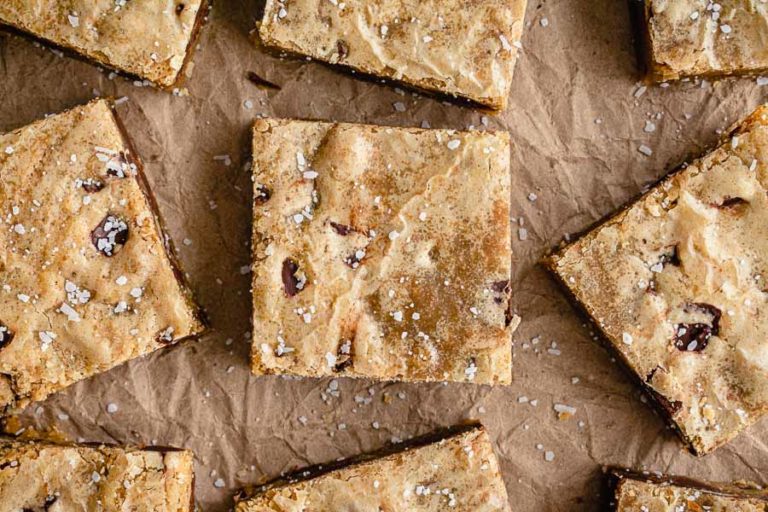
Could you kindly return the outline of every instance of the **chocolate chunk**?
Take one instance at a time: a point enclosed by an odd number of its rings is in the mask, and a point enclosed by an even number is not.
[[[341,224],[331,221],[330,224],[336,233],[342,236],[347,236],[353,229],[349,226]]]
[[[106,164],[106,175],[122,179],[128,176],[136,173],[136,165],[131,162],[129,157],[124,151],[112,157]]]
[[[342,40],[338,40],[337,43],[337,51],[339,60],[345,59],[349,54],[349,48],[346,42]]]
[[[336,363],[333,369],[334,372],[339,373],[343,372],[353,365],[353,361],[351,352],[352,344],[351,340],[345,340],[338,346],[336,357]]]
[[[265,79],[261,77],[253,71],[249,71],[246,75],[249,81],[255,85],[260,88],[267,89],[280,90],[281,88],[280,86]]]
[[[255,187],[255,194],[254,201],[256,205],[261,205],[267,202],[271,197],[271,190],[264,185],[260,184]]]
[[[14,333],[4,324],[0,321],[0,349],[4,348],[12,341],[14,337]]]
[[[693,303],[686,305],[685,310],[696,309],[705,313],[712,317],[711,324],[701,323],[680,324],[676,325],[675,345],[678,350],[690,352],[700,352],[705,349],[711,337],[719,334],[719,324],[722,314],[721,310],[709,304],[703,303]]]
[[[185,4],[183,3],[179,3],[176,7],[175,11],[177,15],[179,15],[183,12],[185,8]]]
[[[299,266],[297,262],[290,258],[286,258],[283,262],[282,269],[282,279],[285,292],[288,297],[292,297],[298,294],[304,287],[306,281],[297,275],[299,271]]]
[[[129,233],[129,229],[125,220],[109,213],[91,233],[91,240],[95,248],[107,257],[111,257],[118,252],[124,246],[128,239]]]
[[[508,302],[511,291],[510,284],[509,280],[504,280],[500,281],[497,281],[492,284],[491,289],[496,293],[501,295],[494,297],[494,302],[497,304],[502,304],[506,299]]]
[[[174,331],[174,327],[168,327],[157,334],[155,338],[158,343],[167,345],[174,341],[174,337],[173,335]]]
[[[510,284],[509,280],[500,280],[502,281],[497,281],[492,284],[492,290],[498,293],[510,293]]]
[[[726,196],[723,201],[723,202],[716,206],[720,208],[726,209],[730,209],[749,204],[748,201],[740,197],[730,197]]]
[[[676,414],[682,407],[682,402],[676,400],[671,402],[667,397],[657,392],[652,386],[646,386],[645,389],[652,397],[656,402],[667,414],[672,415]],[[645,379],[645,383],[651,384],[655,374],[660,367],[658,366],[648,373]]]
[[[81,186],[86,192],[91,193],[95,193],[101,191],[105,186],[103,182],[97,179],[90,178],[81,181]]]

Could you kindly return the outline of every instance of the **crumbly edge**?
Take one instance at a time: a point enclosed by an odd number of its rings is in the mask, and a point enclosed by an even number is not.
[[[432,129],[353,123],[331,122],[297,118],[264,118],[254,121],[251,131],[252,152],[256,153],[255,141],[256,133],[266,133],[275,128],[296,122],[313,123],[331,126],[350,125],[364,129],[393,129],[415,133],[437,131]],[[251,345],[250,358],[251,373],[258,376],[277,375],[291,375],[305,378],[326,379],[329,375],[293,370],[289,372],[275,371],[260,364],[257,357],[260,348],[254,341]],[[253,223],[251,245],[252,278],[251,297],[253,307],[255,300],[255,296],[253,292],[256,276],[255,267],[257,265],[256,248],[266,235],[255,230],[255,205],[252,200],[252,219]],[[512,366],[508,375],[499,375],[498,382],[476,383],[475,386],[507,386],[512,384]],[[520,316],[514,313],[509,327],[509,349],[512,350],[511,344],[513,336],[521,322]],[[482,133],[503,138],[509,150],[511,143],[511,137],[508,132],[502,131],[487,130]],[[397,380],[401,382],[425,383],[430,382],[444,382],[443,379],[411,378]],[[373,377],[359,374],[340,373],[338,377],[357,379],[369,379]],[[254,163],[252,171],[253,193],[258,182]],[[252,333],[256,333],[256,327],[253,323],[253,312],[251,315]],[[259,125],[265,126],[264,130],[259,131]],[[391,379],[379,379],[379,381],[391,381]],[[467,131],[455,130],[458,134]]]
[[[254,36],[256,43],[266,50],[270,50],[281,57],[285,54],[293,58],[305,61],[308,57],[314,62],[318,62],[340,73],[369,81],[378,84],[382,83],[402,85],[415,92],[440,100],[444,100],[464,106],[493,113],[497,113],[506,109],[508,102],[508,97],[497,96],[483,98],[465,94],[446,92],[437,80],[425,79],[418,81],[405,78],[395,79],[391,77],[366,68],[345,63],[332,63],[306,54],[287,46],[265,34],[263,28],[265,24],[262,18],[257,24]],[[515,68],[520,55],[515,55]],[[520,20],[523,25],[524,20]]]
[[[650,83],[656,84],[679,80],[686,78],[701,78],[718,79],[732,77],[746,77],[757,76],[768,72],[768,67],[752,69],[734,70],[729,72],[719,71],[713,71],[702,73],[687,73],[673,68],[660,62],[655,56],[654,47],[654,41],[651,35],[650,28],[651,19],[653,18],[651,4],[652,0],[644,0],[643,5],[642,22],[639,23],[639,36],[642,38],[640,60],[644,62],[647,68],[646,73],[646,80]]]
[[[91,449],[99,451],[104,448],[117,449],[129,453],[139,451],[158,452],[165,456],[172,453],[179,453],[187,455],[194,461],[194,453],[190,450],[175,447],[161,446],[122,445],[106,443],[88,442],[80,443],[57,441],[42,438],[40,439],[20,439],[11,437],[7,435],[0,434],[0,444],[4,443],[27,444],[39,446],[42,448],[74,448]],[[195,500],[195,475],[193,469],[190,487],[189,506],[188,511],[196,511]]]
[[[709,493],[721,497],[758,500],[768,502],[768,491],[748,486],[741,482],[717,483],[698,480],[683,476],[673,476],[644,473],[629,469],[617,467],[611,467],[606,469],[606,478],[610,491],[611,502],[613,506],[610,510],[616,511],[621,490],[623,483],[630,480],[662,486],[670,485]]]
[[[621,364],[626,373],[639,385],[654,406],[678,435],[690,452],[699,457],[714,451],[734,438],[749,426],[748,425],[728,436],[721,437],[717,443],[707,449],[703,449],[697,445],[695,437],[686,435],[681,425],[674,420],[667,398],[660,394],[647,383],[618,348],[620,341],[612,338],[603,328],[597,319],[597,315],[589,305],[581,301],[567,281],[566,277],[558,272],[558,263],[567,252],[581,244],[591,242],[602,228],[608,225],[621,223],[631,207],[642,201],[660,187],[672,180],[674,176],[684,171],[688,166],[687,162],[661,178],[646,191],[628,202],[617,211],[582,231],[576,239],[559,248],[543,259],[542,264],[558,282],[576,309],[584,313],[589,321],[601,335],[600,342]],[[744,130],[750,128],[753,123],[760,121],[761,114],[768,113],[768,103],[760,106],[742,121],[735,123],[712,149],[703,153],[699,158],[704,157],[729,141]]]
[[[210,10],[213,0],[202,0],[186,49],[184,61],[180,69],[173,76],[169,76],[169,80],[158,82],[117,67],[109,63],[101,57],[86,55],[75,48],[66,44],[58,43],[39,35],[12,24],[0,22],[0,29],[39,43],[47,47],[61,51],[69,57],[113,71],[128,79],[141,80],[147,80],[154,85],[163,90],[170,91],[181,86],[185,77],[185,71],[192,58],[199,33]]]
[[[268,482],[262,485],[256,485],[245,488],[234,496],[235,504],[255,498],[267,491],[289,487],[314,479],[353,468],[363,468],[387,459],[404,455],[411,451],[426,447],[444,441],[448,441],[474,433],[481,435],[487,431],[484,426],[478,423],[468,423],[447,428],[394,445],[382,448],[376,451],[359,455],[338,461],[332,461],[326,464],[318,464],[305,468],[297,469],[288,475]]]

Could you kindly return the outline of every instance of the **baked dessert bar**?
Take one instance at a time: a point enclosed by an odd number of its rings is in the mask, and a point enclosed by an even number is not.
[[[327,63],[349,67],[366,74],[395,80],[416,88],[462,98],[495,109],[505,109],[507,102],[528,0],[474,0],[469,6],[465,0],[381,0],[373,2],[362,0],[267,0],[264,14],[259,27],[259,36],[264,45],[281,50],[310,57]]]
[[[125,138],[107,101],[96,101],[0,136],[0,329],[0,409],[9,412],[41,399],[71,384],[200,332],[203,327],[196,307],[176,267],[141,173],[141,164]]]
[[[474,427],[442,440],[379,458],[371,458],[353,464],[343,463],[338,467],[317,476],[302,474],[301,481],[282,481],[264,487],[258,494],[237,503],[235,512],[298,512],[308,510],[315,512],[333,512],[341,510],[354,510],[400,512],[434,512],[448,510],[459,512],[510,512],[508,498],[497,461],[489,439],[482,427]]]
[[[1,0],[0,5],[0,24],[30,35],[108,67],[152,82],[162,87],[169,88],[177,84],[193,47],[196,36],[208,11],[207,0],[160,1],[156,0],[70,0],[63,2],[56,0]]]
[[[133,511],[138,512],[190,512],[194,510],[193,490],[194,478],[192,452],[173,449],[140,449],[111,446],[61,445],[43,442],[15,441],[0,439],[0,502],[4,511],[56,511],[97,510],[105,512]]]
[[[323,122],[261,119],[255,123],[253,143],[255,189],[253,239],[253,331],[252,370],[257,374],[292,374],[315,377],[346,376],[390,380],[429,381],[461,381],[488,384],[505,384],[511,381],[511,334],[520,320],[509,311],[509,282],[511,274],[509,140],[506,133],[464,132],[385,127]]]
[[[744,488],[731,484],[724,485],[698,482],[686,478],[634,473],[621,470],[612,472],[611,477],[613,489],[612,508],[615,512],[675,512],[700,511],[723,512],[768,512],[768,495],[767,491]]]
[[[741,0],[721,0],[714,2],[707,0],[644,0],[645,25],[643,29],[645,42],[644,47],[651,77],[658,82],[696,76],[718,76],[761,73],[768,70],[768,46],[765,42],[768,37],[768,5],[764,2],[752,2]]]
[[[611,346],[657,401],[695,453],[704,454],[727,442],[764,413],[768,406],[768,303],[768,262],[765,258],[768,240],[768,106],[761,107],[730,133],[729,138],[712,152],[665,179],[634,203],[550,258],[548,265],[594,320]]]

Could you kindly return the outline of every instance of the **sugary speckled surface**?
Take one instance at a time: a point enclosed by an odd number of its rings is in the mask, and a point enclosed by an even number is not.
[[[198,13],[205,14],[206,0],[70,0],[63,2],[56,0],[3,0],[0,4],[0,24],[4,24],[82,55],[101,64],[148,80],[161,86],[170,87],[176,83],[183,68],[198,24]]]
[[[557,254],[551,260],[552,268],[594,319],[614,347],[643,382],[657,395],[674,422],[696,453],[707,453],[730,439],[761,416],[768,407],[768,325],[766,321],[768,258],[768,107],[760,107],[720,147],[666,179],[630,207]]]
[[[762,0],[721,0],[714,2],[707,0],[645,0],[645,12],[650,53],[650,70],[654,79],[662,81],[694,76],[710,76],[757,73],[768,70],[768,3]]]
[[[347,376],[394,380],[460,381],[491,384],[511,382],[511,334],[519,320],[508,312],[510,268],[509,140],[507,134],[395,128],[299,121],[258,120],[254,132],[255,221],[254,226],[254,325],[253,370],[257,373],[285,373],[312,376]]]
[[[110,446],[68,446],[37,442],[0,440],[0,503],[5,511],[49,511],[158,512],[189,512],[193,510],[193,457],[191,452],[164,449],[148,450]]]
[[[506,108],[523,25],[527,0],[354,0],[342,2],[323,0],[268,0],[259,31],[260,38],[267,45],[327,62],[351,67],[365,73],[401,81],[415,87],[465,98],[495,109]]]
[[[159,224],[144,188],[136,155],[132,154],[106,101],[96,101],[0,136],[0,248],[0,389],[0,409],[15,410],[81,380],[203,330],[189,292],[179,281],[159,231]]]
[[[312,479],[297,483],[276,486],[237,504],[236,512],[335,512],[343,510],[366,512],[434,512],[451,510],[457,512],[510,512],[508,498],[490,440],[482,427],[431,444],[333,471]]]
[[[619,479],[615,491],[615,512],[763,512],[768,510],[768,495],[764,495],[762,499],[748,496],[745,492],[741,496],[737,491],[733,494],[720,492],[714,490],[661,481],[657,482],[647,481],[630,477]]]

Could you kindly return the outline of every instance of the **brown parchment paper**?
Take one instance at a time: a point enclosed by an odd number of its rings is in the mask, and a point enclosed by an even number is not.
[[[54,428],[74,440],[183,446],[196,452],[197,498],[203,511],[228,511],[235,490],[299,467],[358,454],[471,418],[483,421],[494,440],[514,511],[600,510],[601,465],[616,464],[717,480],[745,479],[765,483],[768,477],[768,420],[762,421],[735,441],[702,460],[689,455],[608,354],[592,339],[593,333],[537,261],[567,233],[578,232],[625,203],[672,168],[715,142],[720,131],[768,99],[768,86],[761,87],[755,78],[641,88],[627,0],[531,0],[508,112],[487,118],[488,127],[512,132],[513,214],[521,230],[514,233],[513,302],[523,321],[514,338],[514,385],[495,389],[455,384],[399,384],[344,380],[304,380],[249,376],[250,305],[248,267],[250,222],[249,127],[257,115],[374,123],[458,128],[483,127],[482,113],[361,80],[306,61],[277,59],[256,48],[250,37],[262,0],[217,0],[199,43],[187,96],[179,97],[116,78],[84,62],[60,56],[16,36],[0,36],[0,132],[103,95],[129,99],[117,108],[145,163],[150,182],[193,287],[211,319],[213,330],[202,338],[160,352],[74,386],[24,413],[22,423],[44,430]],[[281,86],[280,90],[260,90],[245,78],[249,70]],[[553,407],[556,402],[577,408],[573,418],[559,421]],[[637,151],[640,144],[652,149],[651,157]],[[119,406],[115,414],[105,412],[108,402]],[[406,112],[395,111],[394,103],[403,102]]]

